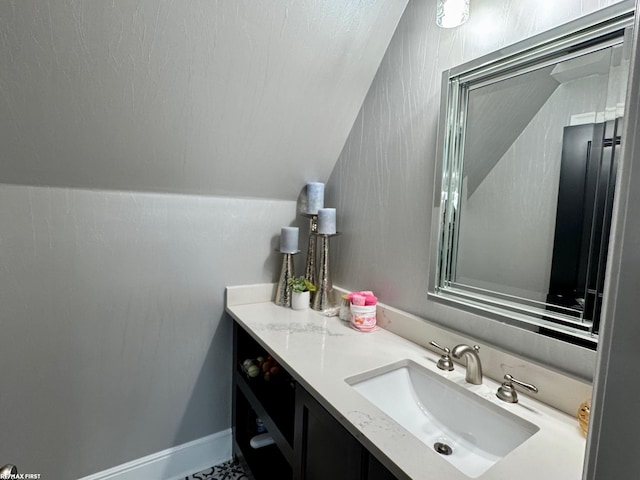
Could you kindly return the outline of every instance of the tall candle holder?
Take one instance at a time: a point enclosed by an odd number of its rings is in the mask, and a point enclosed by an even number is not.
[[[283,259],[280,276],[276,291],[275,303],[280,306],[291,307],[292,294],[291,293],[291,288],[288,284],[289,278],[293,278],[295,275],[294,273],[293,256],[300,251],[289,253],[281,252],[283,256]]]
[[[329,234],[324,234],[316,233],[315,236],[320,237],[321,241],[320,260],[318,276],[319,282],[311,306],[312,309],[318,311],[325,311],[332,307],[330,296],[332,291],[332,285],[329,272],[329,241],[331,237],[339,235],[341,233]]]
[[[307,254],[305,272],[304,278],[314,285],[316,285],[316,261],[317,255],[316,251],[317,247],[317,230],[318,226],[317,221],[317,214],[304,214],[302,215],[309,218],[309,233]],[[315,291],[311,293],[314,295]]]

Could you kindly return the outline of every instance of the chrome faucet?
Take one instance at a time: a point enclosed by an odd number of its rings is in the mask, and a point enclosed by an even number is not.
[[[475,344],[473,348],[464,344],[460,344],[453,348],[451,354],[454,358],[459,360],[465,357],[466,365],[466,381],[471,384],[478,385],[482,384],[482,377],[483,379],[481,361],[478,353],[481,348]]]

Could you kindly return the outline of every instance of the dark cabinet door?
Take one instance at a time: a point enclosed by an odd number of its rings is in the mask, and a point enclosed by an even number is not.
[[[368,457],[368,469],[366,477],[366,480],[397,480],[397,477],[390,472],[386,467],[379,462],[376,458],[369,454]]]
[[[294,471],[299,472],[299,480],[357,480],[363,478],[364,466],[368,455],[358,441],[343,427],[316,401],[305,391],[301,388],[297,388],[296,393],[295,458],[296,467]]]

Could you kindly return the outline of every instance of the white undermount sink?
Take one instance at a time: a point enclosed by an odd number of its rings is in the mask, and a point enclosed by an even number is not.
[[[533,424],[445,378],[409,360],[399,362],[348,378],[346,382],[377,407],[420,440],[429,448],[434,450],[463,473],[472,478],[478,477],[510,452],[537,432],[539,428]]]

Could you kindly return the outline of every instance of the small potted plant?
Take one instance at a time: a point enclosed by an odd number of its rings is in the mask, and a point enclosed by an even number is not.
[[[290,277],[288,280],[288,286],[290,287],[292,294],[291,308],[295,310],[301,310],[309,308],[310,304],[310,292],[316,291],[315,285],[302,276],[297,277]]]

